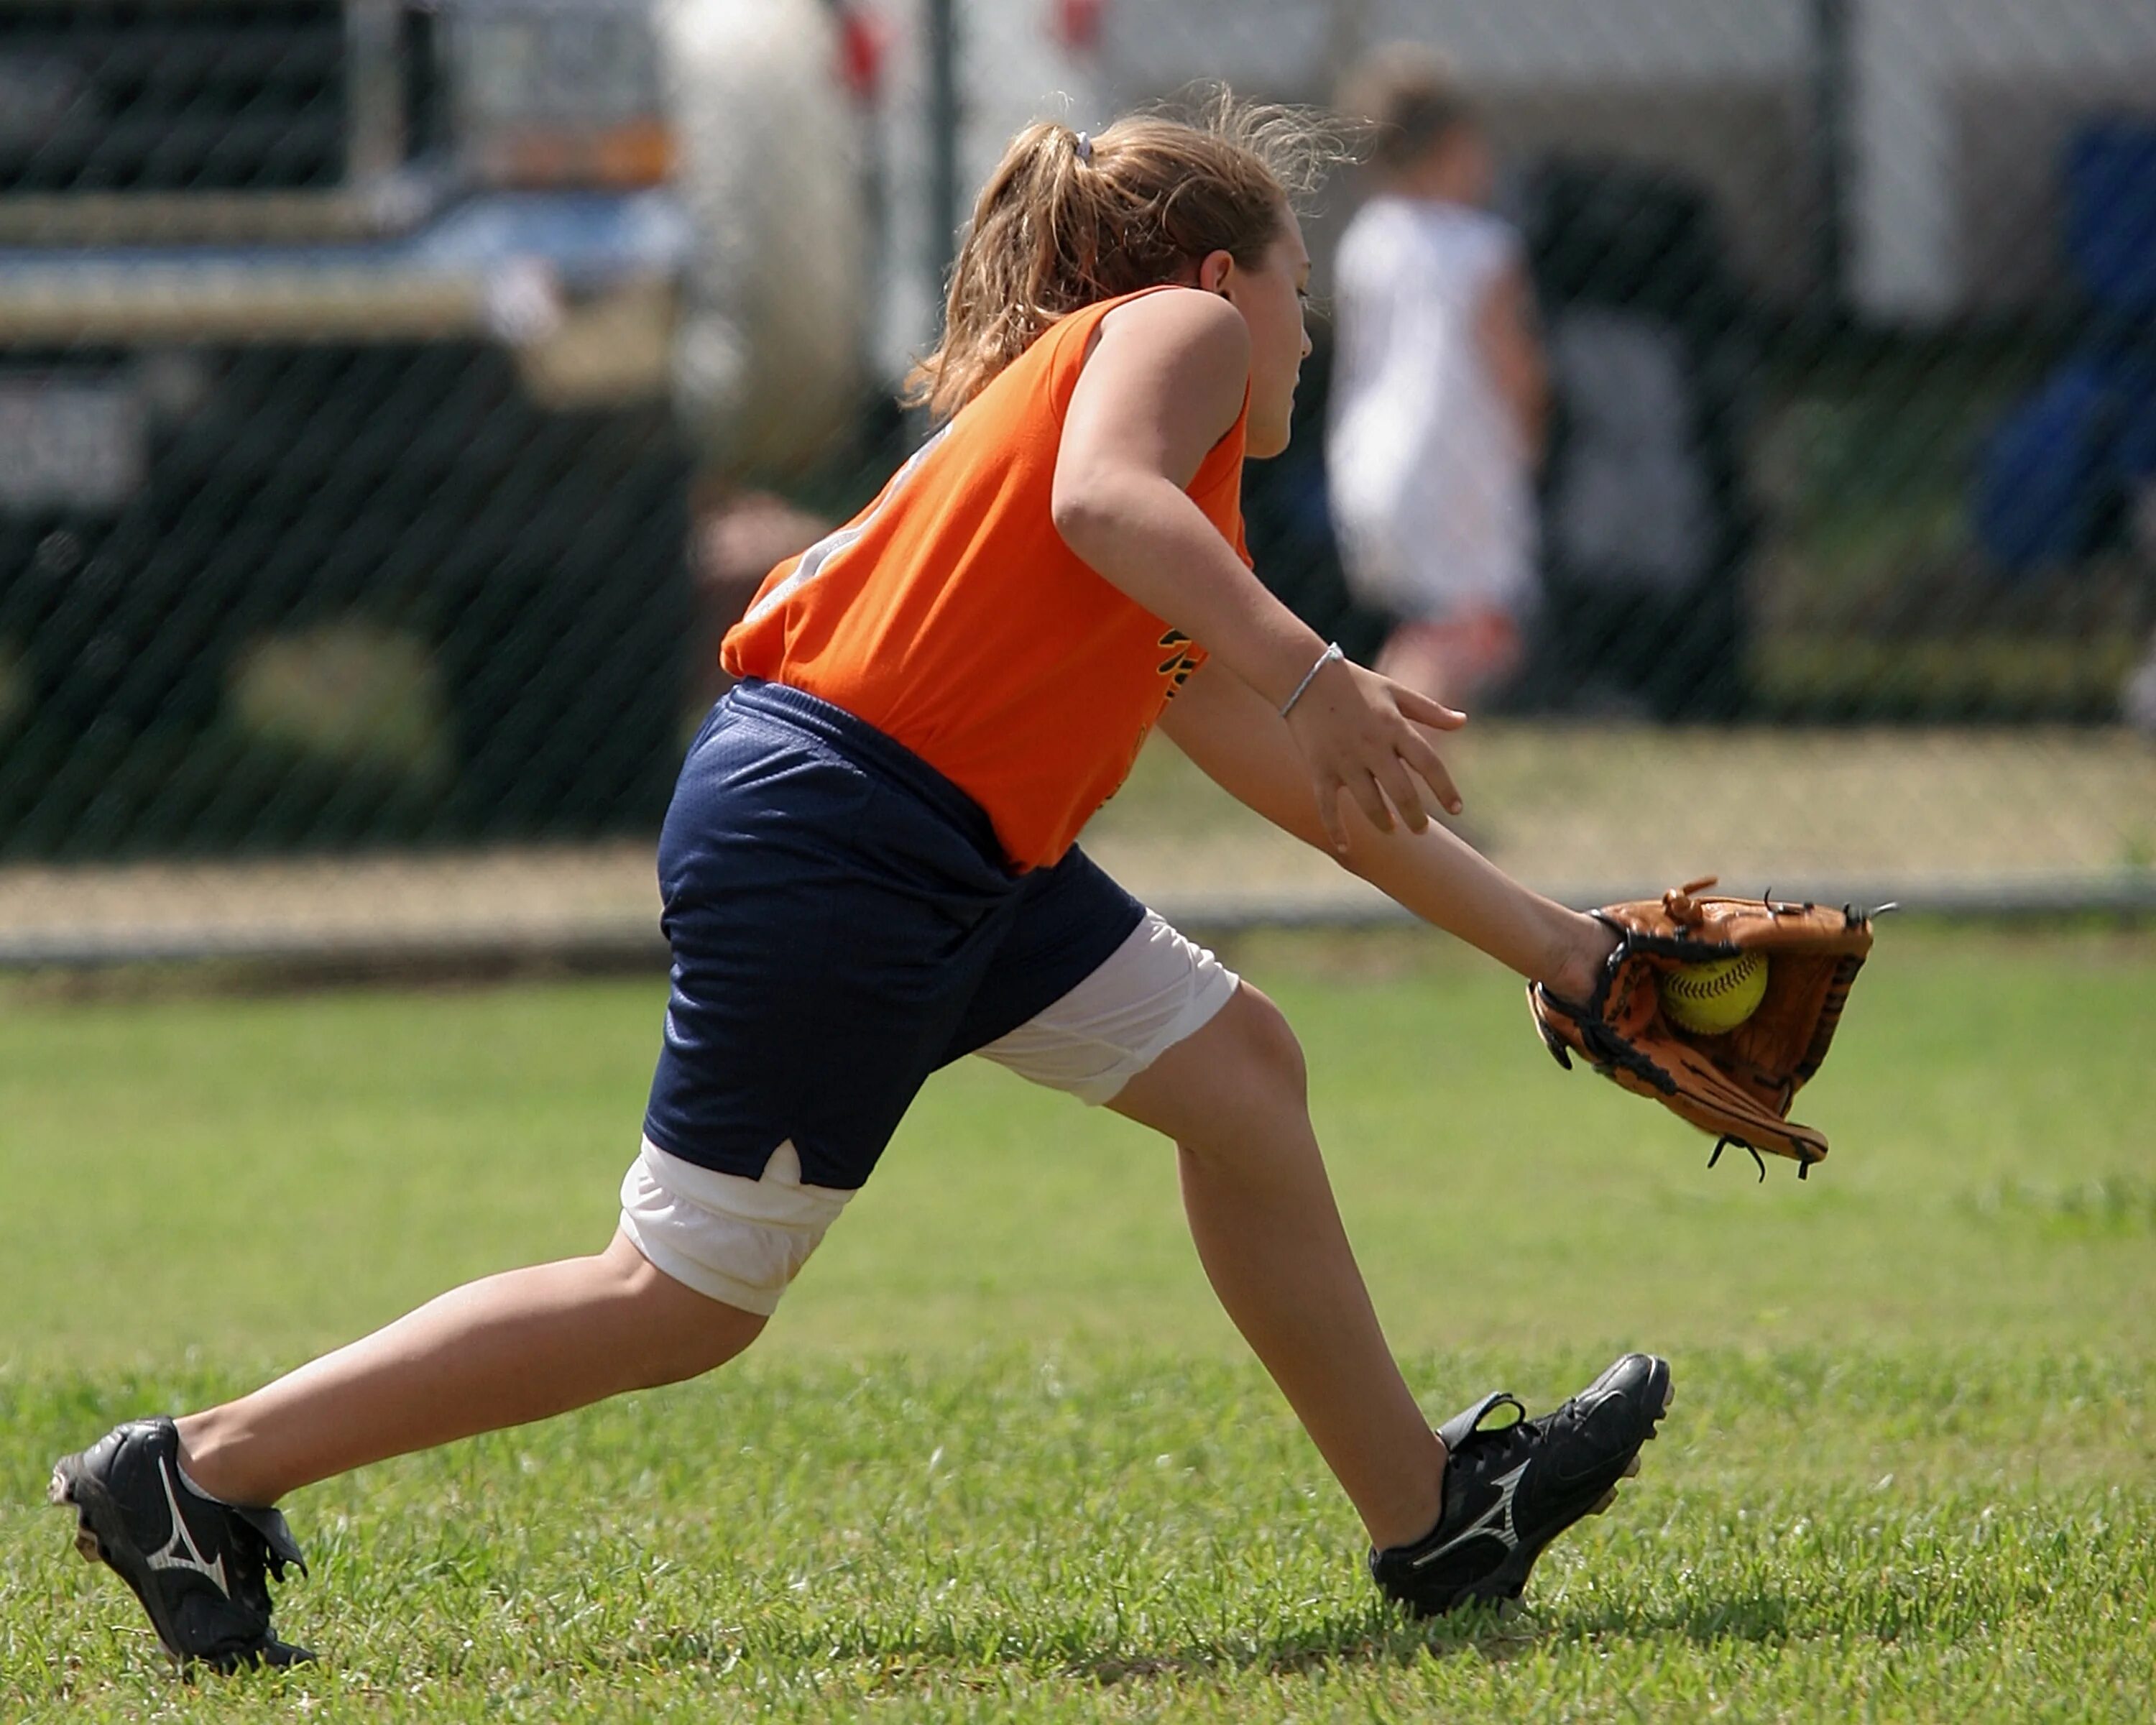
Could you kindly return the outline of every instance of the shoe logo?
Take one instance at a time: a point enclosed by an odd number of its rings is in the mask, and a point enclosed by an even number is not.
[[[184,1569],[194,1571],[207,1578],[228,1599],[231,1598],[221,1553],[213,1562],[206,1563],[198,1545],[193,1540],[178,1505],[168,1464],[162,1456],[158,1461],[160,1476],[172,1516],[172,1532],[163,1548],[147,1555],[146,1561],[152,1569]],[[185,1555],[181,1555],[177,1548],[184,1547]]]
[[[1512,1512],[1513,1504],[1521,1480],[1532,1462],[1532,1457],[1493,1482],[1499,1494],[1495,1503],[1473,1522],[1441,1546],[1416,1559],[1412,1568],[1419,1568],[1436,1560],[1469,1540],[1479,1537],[1494,1538],[1508,1550],[1516,1548],[1519,1543]]]

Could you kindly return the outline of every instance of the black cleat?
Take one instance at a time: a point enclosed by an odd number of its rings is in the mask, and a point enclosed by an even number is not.
[[[1632,1353],[1616,1361],[1582,1392],[1548,1414],[1529,1420],[1517,1396],[1497,1392],[1455,1416],[1437,1431],[1449,1451],[1440,1519],[1430,1533],[1414,1544],[1370,1552],[1368,1568],[1379,1589],[1419,1616],[1434,1616],[1472,1603],[1517,1600],[1543,1548],[1574,1522],[1608,1507],[1620,1479],[1637,1472],[1640,1447],[1652,1437],[1673,1394],[1669,1367],[1659,1357]],[[1509,1405],[1520,1417],[1507,1425],[1485,1428],[1482,1420],[1499,1405]]]
[[[307,1650],[280,1641],[272,1634],[265,1567],[281,1582],[287,1565],[306,1566],[282,1515],[274,1508],[230,1506],[198,1494],[179,1476],[177,1431],[169,1418],[122,1424],[85,1452],[61,1459],[54,1466],[48,1496],[53,1503],[73,1505],[78,1512],[77,1548],[87,1561],[103,1561],[126,1581],[143,1604],[164,1647],[183,1666],[198,1660],[223,1672],[258,1665],[284,1666],[314,1658]]]

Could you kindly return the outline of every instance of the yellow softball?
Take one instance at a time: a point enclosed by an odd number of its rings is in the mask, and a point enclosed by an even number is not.
[[[1718,1034],[1732,1029],[1749,1018],[1763,999],[1769,969],[1765,956],[1754,951],[1725,957],[1681,967],[1661,977],[1658,991],[1665,1013],[1676,1025],[1698,1034]]]

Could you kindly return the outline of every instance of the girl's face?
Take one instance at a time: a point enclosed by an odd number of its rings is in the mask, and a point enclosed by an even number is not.
[[[1241,267],[1224,250],[1209,254],[1200,265],[1199,285],[1226,296],[1245,318],[1251,339],[1250,385],[1246,446],[1249,456],[1260,459],[1277,455],[1288,446],[1294,393],[1301,362],[1312,349],[1303,316],[1312,264],[1294,213],[1282,209],[1281,228],[1256,269]]]

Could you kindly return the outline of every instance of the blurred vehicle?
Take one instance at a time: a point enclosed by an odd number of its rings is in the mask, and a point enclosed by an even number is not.
[[[855,172],[829,8],[800,0],[0,0],[0,848],[18,852],[321,837],[590,832],[656,820],[677,763],[689,667],[688,488],[699,460],[786,465],[827,431],[858,388],[858,314],[797,272],[775,236],[850,195]],[[442,794],[360,809],[332,783],[310,801],[291,775],[236,773],[228,701],[235,669],[262,643],[347,622],[423,644],[450,742]]]

